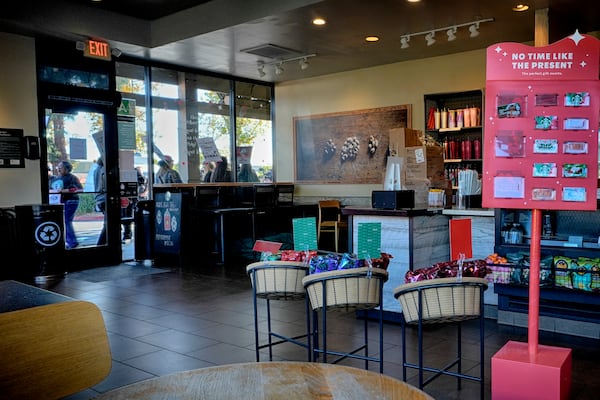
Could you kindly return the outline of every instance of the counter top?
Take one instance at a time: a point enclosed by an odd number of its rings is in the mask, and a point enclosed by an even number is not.
[[[491,209],[485,208],[487,209],[443,209],[442,213],[445,215],[456,216],[474,216],[491,217],[495,217],[495,209]]]
[[[0,282],[0,291],[3,295],[0,299],[0,313],[9,312],[44,305],[74,300],[72,298],[65,296],[40,288],[15,281],[8,280]]]
[[[368,215],[391,216],[407,217],[420,216],[428,216],[437,215],[441,214],[441,210],[433,209],[380,209],[369,207],[346,206],[341,209],[341,213],[344,215]]]

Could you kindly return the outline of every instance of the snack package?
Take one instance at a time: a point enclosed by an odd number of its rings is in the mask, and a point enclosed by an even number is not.
[[[555,278],[555,286],[559,287],[563,287],[571,289],[573,288],[571,277],[571,271],[570,271],[572,263],[576,264],[576,262],[570,258],[565,256],[554,256]]]
[[[571,275],[573,287],[575,289],[583,290],[588,291],[592,291],[592,269],[598,269],[597,259],[588,258],[582,257],[578,257],[577,262],[578,266],[576,270],[572,271]]]

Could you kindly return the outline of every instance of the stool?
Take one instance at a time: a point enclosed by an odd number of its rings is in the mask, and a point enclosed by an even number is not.
[[[359,347],[347,352],[334,351],[327,348],[327,315],[329,311],[345,311],[345,312],[374,309],[382,304],[383,286],[388,277],[387,270],[376,268],[363,267],[318,273],[303,277],[303,284],[307,292],[313,312],[313,362],[322,354],[323,363],[327,363],[327,355],[339,356],[331,363],[335,364],[347,358],[360,359],[365,361],[365,369],[368,370],[369,362],[378,362],[380,373],[383,373],[383,309],[379,307],[378,319],[379,327],[379,358],[370,357],[368,351],[368,319],[366,314],[364,320],[364,344]],[[318,318],[319,310],[321,314],[321,332],[319,335]],[[322,347],[319,346],[319,338],[322,338]],[[364,355],[356,354],[364,349]]]
[[[272,361],[272,347],[278,344],[289,342],[307,349],[307,359],[311,362],[310,323],[310,315],[308,301],[301,280],[308,274],[308,265],[303,262],[283,261],[262,261],[249,264],[246,269],[251,278],[253,294],[256,361],[260,362],[260,349],[269,348],[269,360]],[[304,299],[306,306],[306,333],[292,337],[283,335],[272,330],[270,300],[296,301]],[[262,298],[266,300],[268,339],[266,344],[260,345],[259,337],[257,299]],[[297,340],[306,337],[306,341]],[[273,341],[274,337],[280,340]]]
[[[488,287],[487,279],[479,278],[464,277],[460,279],[454,278],[443,278],[427,280],[401,285],[394,290],[394,296],[400,303],[402,307],[402,352],[403,380],[406,381],[407,368],[419,369],[419,390],[442,374],[457,377],[457,389],[461,390],[461,378],[480,382],[480,397],[484,399],[484,301],[483,293]],[[423,365],[423,324],[457,323],[457,357],[442,368],[431,368]],[[461,346],[461,322],[479,318],[480,338],[480,377],[463,374],[461,370],[462,353]],[[418,364],[408,363],[406,357],[406,325],[416,323],[418,327]],[[423,371],[435,373],[424,381]],[[458,367],[456,372],[449,370],[454,366]]]

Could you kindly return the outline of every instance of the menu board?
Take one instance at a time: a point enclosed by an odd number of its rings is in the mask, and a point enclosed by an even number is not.
[[[0,128],[0,168],[24,168],[25,166],[23,149],[22,145],[23,135],[23,130],[21,129]]]
[[[596,192],[598,176],[598,136],[600,93],[599,73],[600,39],[576,33],[549,46],[534,47],[516,43],[501,43],[488,47],[487,54],[483,181],[483,207],[500,208],[557,210],[596,210]]]

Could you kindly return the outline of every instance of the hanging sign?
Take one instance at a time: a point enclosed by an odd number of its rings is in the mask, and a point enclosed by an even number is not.
[[[84,51],[84,56],[94,58],[110,61],[111,59],[111,51],[110,46],[108,43],[96,40],[90,39],[86,41]]]
[[[596,193],[598,173],[598,132],[600,101],[599,63],[600,53],[600,39],[576,33],[549,46],[534,47],[516,43],[501,43],[488,47],[487,56],[483,178],[483,207],[500,208],[561,210],[596,210]]]

